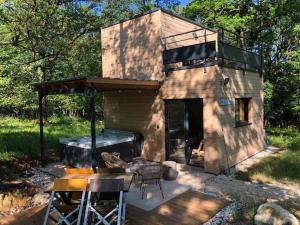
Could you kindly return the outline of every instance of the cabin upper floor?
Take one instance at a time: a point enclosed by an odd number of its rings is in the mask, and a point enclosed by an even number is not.
[[[159,9],[150,11],[119,23],[111,25],[101,30],[102,60],[102,69],[103,77],[127,79],[156,80],[164,80],[166,72],[176,70],[189,69],[195,67],[201,67],[213,65],[217,65],[260,73],[262,67],[261,58],[256,49],[252,46],[251,51],[244,45],[244,41],[238,36],[223,29],[209,29],[185,18],[175,15],[168,11]]]

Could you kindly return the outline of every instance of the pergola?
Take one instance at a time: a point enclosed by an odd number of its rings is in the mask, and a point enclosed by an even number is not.
[[[40,135],[40,139],[41,161],[43,168],[46,163],[46,157],[44,145],[44,117],[45,107],[43,103],[47,95],[70,94],[83,93],[90,96],[91,122],[91,143],[93,155],[94,156],[96,148],[96,123],[95,100],[96,92],[103,91],[133,90],[142,90],[157,91],[161,85],[159,81],[149,80],[120,79],[118,78],[113,79],[111,78],[89,77],[78,77],[76,78],[66,79],[37,83],[33,84],[35,92],[38,91],[39,101],[39,113]]]

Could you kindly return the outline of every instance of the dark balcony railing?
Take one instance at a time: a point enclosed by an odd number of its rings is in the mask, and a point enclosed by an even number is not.
[[[223,42],[219,41],[218,44],[218,49],[217,58],[222,60],[221,61],[221,66],[223,61],[223,67],[224,65],[225,67],[225,62],[224,61],[228,61],[237,65],[238,68],[243,69],[250,71],[256,72],[260,72],[262,67],[261,58],[261,56],[253,52],[247,51]]]
[[[247,50],[247,48],[239,47],[241,43],[238,38],[236,43],[233,43],[232,38],[227,40],[224,36],[224,32],[219,33],[218,39],[213,40],[208,38],[209,35],[213,35],[212,31],[203,28],[178,34],[163,38],[163,42],[165,45],[165,49],[163,52],[163,62],[166,67],[165,67],[164,71],[176,70],[179,69],[184,69],[197,66],[206,66],[214,64],[217,64],[224,67],[231,67],[244,70],[261,73],[262,69],[262,64],[261,55],[257,54],[257,49]],[[197,44],[188,45],[184,46],[187,42],[188,39],[190,43],[195,43]],[[199,36],[197,32],[202,32],[203,36]],[[218,47],[216,49],[216,42],[218,43]],[[170,50],[167,46],[171,46]],[[201,43],[197,43],[198,40]]]
[[[208,58],[212,58],[216,57],[216,53],[215,42],[210,42],[206,43],[202,43],[194,45],[183,47],[163,51],[163,61],[164,65],[181,62],[193,60],[203,60]]]

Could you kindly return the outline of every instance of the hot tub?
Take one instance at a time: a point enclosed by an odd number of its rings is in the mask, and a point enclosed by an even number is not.
[[[104,162],[101,157],[101,152],[116,152],[120,153],[120,157],[127,162],[131,161],[133,157],[137,157],[141,155],[141,151],[143,139],[141,134],[133,132],[117,130],[109,129],[104,129],[103,132],[96,136],[96,151],[94,155],[92,154],[91,141],[91,137],[89,136],[80,137],[62,138],[59,140],[61,161],[66,164],[73,167],[90,167],[95,166],[103,167],[105,166]]]

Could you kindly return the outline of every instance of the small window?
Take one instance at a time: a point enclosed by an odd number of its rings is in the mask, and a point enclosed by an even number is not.
[[[252,103],[251,98],[237,98],[235,101],[235,120],[236,126],[240,126],[249,125],[251,121],[252,107]]]

